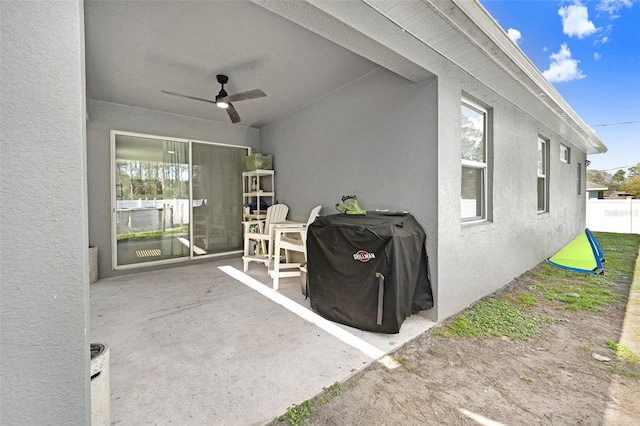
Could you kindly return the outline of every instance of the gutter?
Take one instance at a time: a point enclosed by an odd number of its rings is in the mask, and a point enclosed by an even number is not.
[[[534,94],[568,125],[585,139],[591,148],[586,150],[587,155],[607,152],[607,148],[594,132],[580,117],[515,43],[508,37],[506,33],[477,0],[449,0],[461,11],[489,38],[526,77],[514,74],[508,65],[494,56],[497,63],[508,73]],[[479,40],[470,37],[468,38],[489,56],[493,56],[483,45]],[[424,0],[437,9],[442,4],[437,0]],[[450,19],[451,15],[445,14]]]

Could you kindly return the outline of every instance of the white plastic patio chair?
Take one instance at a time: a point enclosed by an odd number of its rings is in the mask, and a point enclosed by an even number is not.
[[[307,261],[307,248],[306,244],[308,227],[312,224],[319,215],[322,206],[316,206],[311,212],[307,223],[300,223],[296,224],[292,223],[274,225],[274,269],[268,272],[273,279],[272,289],[278,290],[279,286],[279,279],[282,277],[289,277],[300,276],[300,263],[290,263],[289,251],[302,253],[304,257],[304,261]],[[285,263],[280,263],[281,255],[281,250],[285,250]],[[283,269],[290,269],[284,272]]]
[[[283,204],[276,204],[267,208],[266,217],[264,220],[258,220],[244,221],[244,253],[243,257],[244,271],[248,271],[248,265],[250,261],[265,263],[268,271],[270,265],[273,237],[272,225],[276,222],[281,222],[285,220],[289,210],[289,207]]]

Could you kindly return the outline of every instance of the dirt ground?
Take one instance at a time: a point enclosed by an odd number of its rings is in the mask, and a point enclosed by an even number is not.
[[[536,425],[640,425],[640,367],[638,362],[622,363],[616,357],[616,352],[607,346],[606,341],[620,342],[627,307],[636,311],[632,333],[639,344],[640,292],[628,299],[632,279],[618,279],[615,290],[625,299],[601,312],[564,310],[555,302],[543,300],[532,309],[540,315],[563,320],[543,327],[539,337],[526,340],[512,340],[504,336],[484,339],[441,337],[434,328],[390,355],[402,365],[391,370],[377,362],[341,384],[339,394],[331,398],[321,396],[312,401],[311,418],[301,424],[318,425]],[[529,287],[533,281],[521,277],[506,287],[505,292],[516,292]],[[594,354],[608,357],[610,362],[595,360]],[[636,275],[634,289],[638,288],[640,281]],[[631,315],[627,314],[627,333]]]

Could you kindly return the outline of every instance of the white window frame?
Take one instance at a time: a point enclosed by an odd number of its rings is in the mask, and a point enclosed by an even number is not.
[[[564,163],[570,164],[570,152],[571,154],[570,148],[562,144],[560,144],[560,161]]]
[[[549,151],[550,141],[546,140],[541,137],[537,137],[537,145],[538,149],[536,154],[537,162],[540,163],[539,152],[540,154],[540,146],[542,143],[542,166],[543,170],[541,171],[539,167],[537,167],[536,192],[537,197],[536,200],[537,213],[541,214],[549,212]],[[543,192],[543,205],[541,209],[539,203],[541,194],[540,193],[541,187],[539,183],[539,179],[543,179],[544,183],[542,186]]]
[[[468,168],[478,170],[482,170],[481,179],[481,192],[479,201],[480,205],[475,209],[480,211],[480,214],[472,217],[461,217],[461,221],[464,223],[486,221],[488,217],[487,209],[488,189],[488,160],[489,156],[488,147],[488,135],[489,131],[488,126],[488,110],[484,107],[464,97],[461,100],[461,105],[476,111],[483,115],[483,140],[484,162],[474,161],[461,158],[461,173],[464,168]],[[462,197],[460,201],[462,202]]]
[[[576,178],[577,182],[577,194],[578,196],[582,195],[582,168],[581,163],[577,163],[577,174]]]

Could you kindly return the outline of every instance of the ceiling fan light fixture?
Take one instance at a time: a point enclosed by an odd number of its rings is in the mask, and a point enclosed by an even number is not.
[[[229,103],[227,102],[225,98],[222,98],[216,97],[216,106],[218,106],[220,108],[225,109],[229,107]]]
[[[228,93],[224,90],[224,87],[222,87],[219,93],[216,97],[215,99],[216,101],[216,105],[220,108],[225,109],[229,107],[229,103],[227,100]]]

